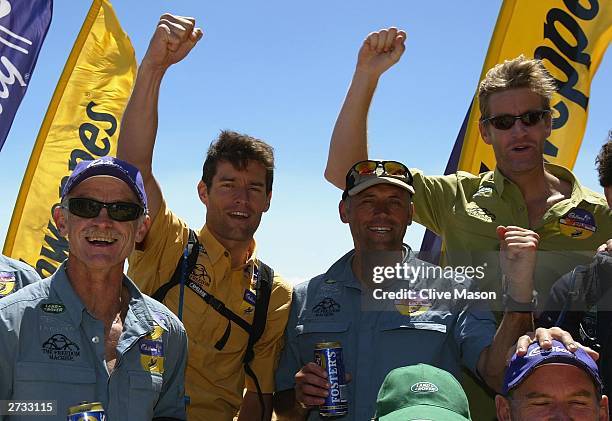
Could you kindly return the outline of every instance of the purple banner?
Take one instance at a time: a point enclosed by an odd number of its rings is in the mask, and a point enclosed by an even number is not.
[[[25,94],[37,60],[39,52],[47,33],[52,18],[52,0],[0,0],[0,151],[3,146],[18,108]]]

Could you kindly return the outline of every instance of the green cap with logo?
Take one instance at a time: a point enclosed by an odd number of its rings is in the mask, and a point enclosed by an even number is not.
[[[376,404],[376,419],[382,421],[462,421],[471,420],[468,401],[466,395],[461,386],[454,376],[444,370],[425,364],[418,364],[394,369],[387,375],[379,391]]]

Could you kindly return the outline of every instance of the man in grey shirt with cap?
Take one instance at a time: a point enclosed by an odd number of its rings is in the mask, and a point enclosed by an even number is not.
[[[59,419],[65,416],[69,408],[84,401],[101,403],[108,420],[182,420],[186,418],[184,400],[184,372],[187,355],[187,340],[183,325],[166,307],[141,293],[132,281],[123,274],[124,261],[148,230],[147,200],[140,172],[130,164],[112,157],[104,157],[93,161],[83,161],[78,164],[62,189],[61,205],[54,209],[53,216],[59,232],[68,238],[70,246],[68,258],[51,277],[23,288],[0,301],[0,401],[10,401],[0,409],[0,420],[37,420],[39,415],[52,414]],[[17,405],[26,400],[39,400],[46,404],[38,407]]]
[[[533,330],[532,303],[524,304],[532,299],[533,281],[538,235],[530,230],[512,226],[496,228],[500,246],[500,263],[507,280],[504,317],[498,329],[486,303],[479,300],[482,296],[470,278],[456,270],[444,275],[433,266],[416,258],[414,252],[402,240],[413,215],[412,196],[420,193],[414,189],[412,175],[406,166],[396,161],[366,160],[354,164],[346,175],[346,186],[339,207],[340,219],[349,226],[355,247],[331,266],[326,273],[294,287],[291,310],[286,330],[285,345],[276,374],[275,410],[281,420],[321,420],[318,407],[326,404],[332,381],[324,369],[312,362],[314,348],[321,343],[341,343],[346,373],[352,374],[352,382],[341,387],[340,379],[335,386],[348,399],[346,421],[370,419],[373,414],[377,392],[386,375],[394,368],[420,363],[434,365],[458,376],[463,365],[495,390],[502,388],[506,351],[526,332]],[[537,342],[545,343],[556,337],[571,342],[571,337],[558,329],[539,329],[536,333]],[[395,267],[406,268],[409,275],[395,272]],[[527,337],[523,336],[518,348],[522,352]],[[386,279],[375,278],[384,272]]]

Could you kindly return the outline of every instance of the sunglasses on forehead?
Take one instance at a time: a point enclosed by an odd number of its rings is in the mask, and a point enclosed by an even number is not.
[[[524,126],[533,126],[542,120],[545,116],[551,112],[550,110],[536,110],[534,111],[529,111],[517,116],[509,114],[505,114],[486,118],[481,120],[484,123],[490,123],[495,128],[499,130],[509,130],[514,125],[517,120],[521,121]]]
[[[63,207],[67,208],[71,214],[84,218],[94,218],[98,216],[102,208],[106,208],[109,218],[120,222],[133,221],[139,218],[144,212],[144,208],[136,203],[124,202],[119,202],[107,203],[88,198],[70,198],[68,201],[68,205]]]
[[[357,163],[351,168],[350,173],[355,173],[359,175],[375,175],[380,176],[385,175],[406,177],[412,180],[412,177],[407,167],[402,163],[395,161],[364,160]]]

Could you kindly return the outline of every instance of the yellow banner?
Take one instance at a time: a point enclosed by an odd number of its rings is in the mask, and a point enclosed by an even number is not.
[[[130,94],[136,71],[136,63],[134,51],[129,39],[122,29],[108,0],[94,0],[71,52],[52,98],[34,146],[13,213],[4,247],[3,253],[26,262],[35,267],[39,274],[44,277],[49,276],[67,256],[67,241],[60,236],[51,216],[52,208],[59,202],[61,187],[78,162],[107,155],[115,155],[119,129],[119,121]]]
[[[559,84],[560,88],[551,101],[553,109],[553,131],[545,146],[544,158],[549,162],[573,168],[582,140],[586,125],[591,81],[612,38],[612,0],[504,0],[481,74],[481,80],[487,71],[496,64],[523,54],[528,57],[542,59],[546,67]],[[491,169],[496,165],[493,150],[481,140],[478,129],[478,121],[480,117],[478,101],[475,97],[471,110],[459,162],[458,169],[478,174],[486,168]]]

